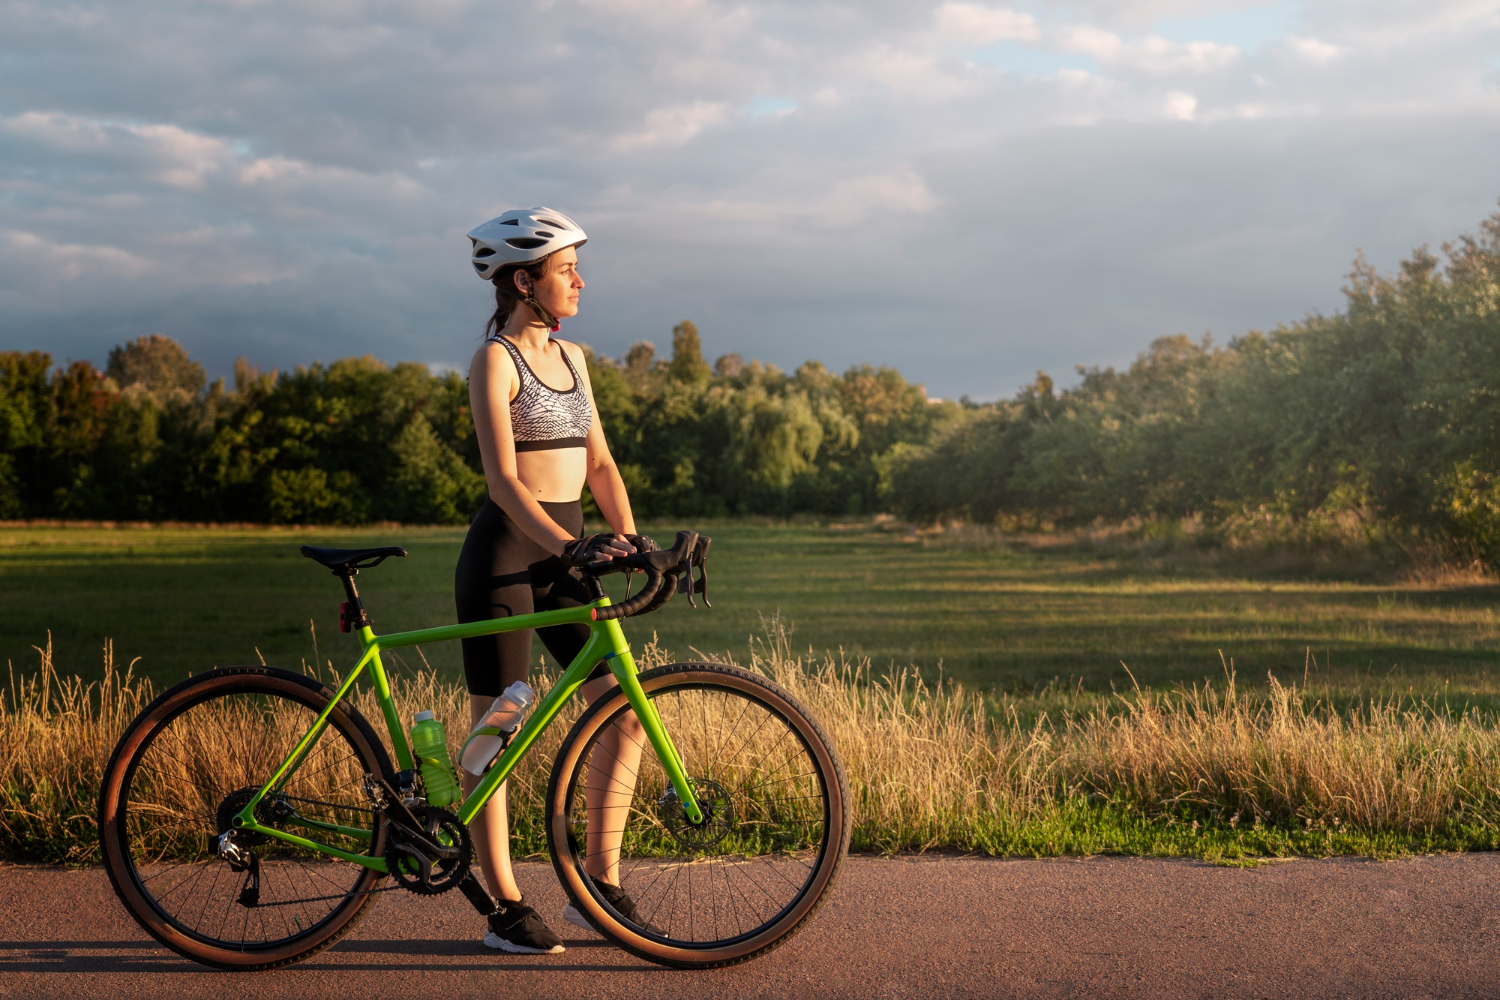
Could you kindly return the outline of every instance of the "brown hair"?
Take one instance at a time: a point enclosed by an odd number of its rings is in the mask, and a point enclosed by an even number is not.
[[[493,331],[497,336],[508,322],[516,306],[525,302],[527,297],[520,292],[514,280],[516,274],[523,270],[531,279],[533,288],[550,270],[550,262],[559,250],[536,261],[524,264],[512,264],[503,266],[492,279],[495,289],[496,308],[485,327],[485,336],[489,337]]]

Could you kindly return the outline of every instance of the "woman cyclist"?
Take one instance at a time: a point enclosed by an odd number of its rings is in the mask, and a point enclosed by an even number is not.
[[[594,402],[583,352],[577,345],[551,337],[562,319],[576,315],[583,282],[577,268],[577,249],[587,240],[582,228],[562,213],[541,207],[510,211],[470,231],[475,273],[494,284],[496,307],[470,367],[469,392],[489,497],[471,524],[455,572],[455,594],[460,623],[586,604],[591,599],[575,567],[587,562],[657,548],[649,538],[637,535],[625,486],[608,448]],[[562,941],[523,899],[510,863],[506,788],[499,789],[471,826],[477,859],[499,908],[490,918],[484,944],[513,953],[534,954],[563,952]],[[528,677],[533,632],[522,630],[461,641],[464,666],[475,724],[509,683]],[[640,753],[640,725],[631,717],[600,745],[613,764],[586,805],[592,810],[626,809]],[[590,872],[616,910],[634,920],[634,904],[618,887],[618,835],[614,844],[589,844]],[[590,637],[587,626],[575,623],[537,630],[546,648],[562,666],[569,664]],[[585,483],[614,532],[582,537],[581,490]],[[615,683],[602,663],[582,690],[591,702]],[[569,905],[563,917],[587,929],[588,923]],[[625,824],[591,821],[588,829],[621,829]],[[466,794],[480,780],[463,771]]]

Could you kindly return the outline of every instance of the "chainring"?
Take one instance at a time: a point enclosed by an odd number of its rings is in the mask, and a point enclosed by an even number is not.
[[[436,895],[456,888],[469,872],[473,855],[472,841],[468,829],[457,816],[446,810],[428,805],[411,807],[411,812],[418,820],[427,839],[446,847],[458,845],[459,852],[456,858],[428,858],[420,847],[405,836],[402,827],[394,822],[389,825],[389,843],[385,855],[389,873],[394,881],[404,889],[422,895]]]

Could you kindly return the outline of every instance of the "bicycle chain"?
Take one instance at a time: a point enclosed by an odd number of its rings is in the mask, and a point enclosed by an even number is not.
[[[365,896],[404,888],[397,883],[382,887],[336,895],[330,895],[275,902],[256,902],[256,908],[265,908],[296,905],[317,902],[342,900],[357,896]],[[279,792],[276,797],[281,800],[316,805],[331,809],[379,815],[378,810],[365,807],[330,802],[291,795]]]
[[[333,895],[267,903],[257,903],[255,908],[261,908],[296,905],[313,902],[339,900],[347,899],[353,896],[363,896],[377,893],[394,891],[403,887],[397,884],[339,895]]]

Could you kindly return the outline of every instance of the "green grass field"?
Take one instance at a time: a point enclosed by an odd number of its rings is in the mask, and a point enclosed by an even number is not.
[[[627,632],[637,644],[656,634],[674,653],[742,651],[766,618],[779,613],[792,629],[794,645],[870,657],[877,667],[908,663],[989,689],[1022,693],[1054,682],[1096,690],[1131,683],[1122,661],[1141,684],[1156,686],[1221,676],[1220,653],[1232,660],[1242,682],[1311,677],[1348,691],[1446,692],[1489,702],[1500,690],[1492,675],[1500,648],[1500,587],[1400,585],[1255,574],[1206,564],[1175,568],[1129,554],[916,537],[872,526],[768,525],[732,521],[704,526],[715,539],[711,569],[714,610],[691,611],[681,598],[650,617],[627,622]],[[105,637],[114,640],[116,658],[161,682],[218,665],[257,661],[293,666],[314,659],[313,624],[320,659],[350,663],[356,644],[337,630],[340,589],[332,576],[297,552],[299,544],[346,545],[403,544],[412,552],[358,577],[378,632],[430,626],[452,621],[452,576],[463,528],[378,528],[354,530],[12,527],[0,529],[0,654],[19,671],[31,670],[50,630],[59,669],[97,676]],[[458,673],[458,647],[448,644],[423,649],[429,663],[453,677]],[[656,525],[659,538],[670,541],[670,526]]]

